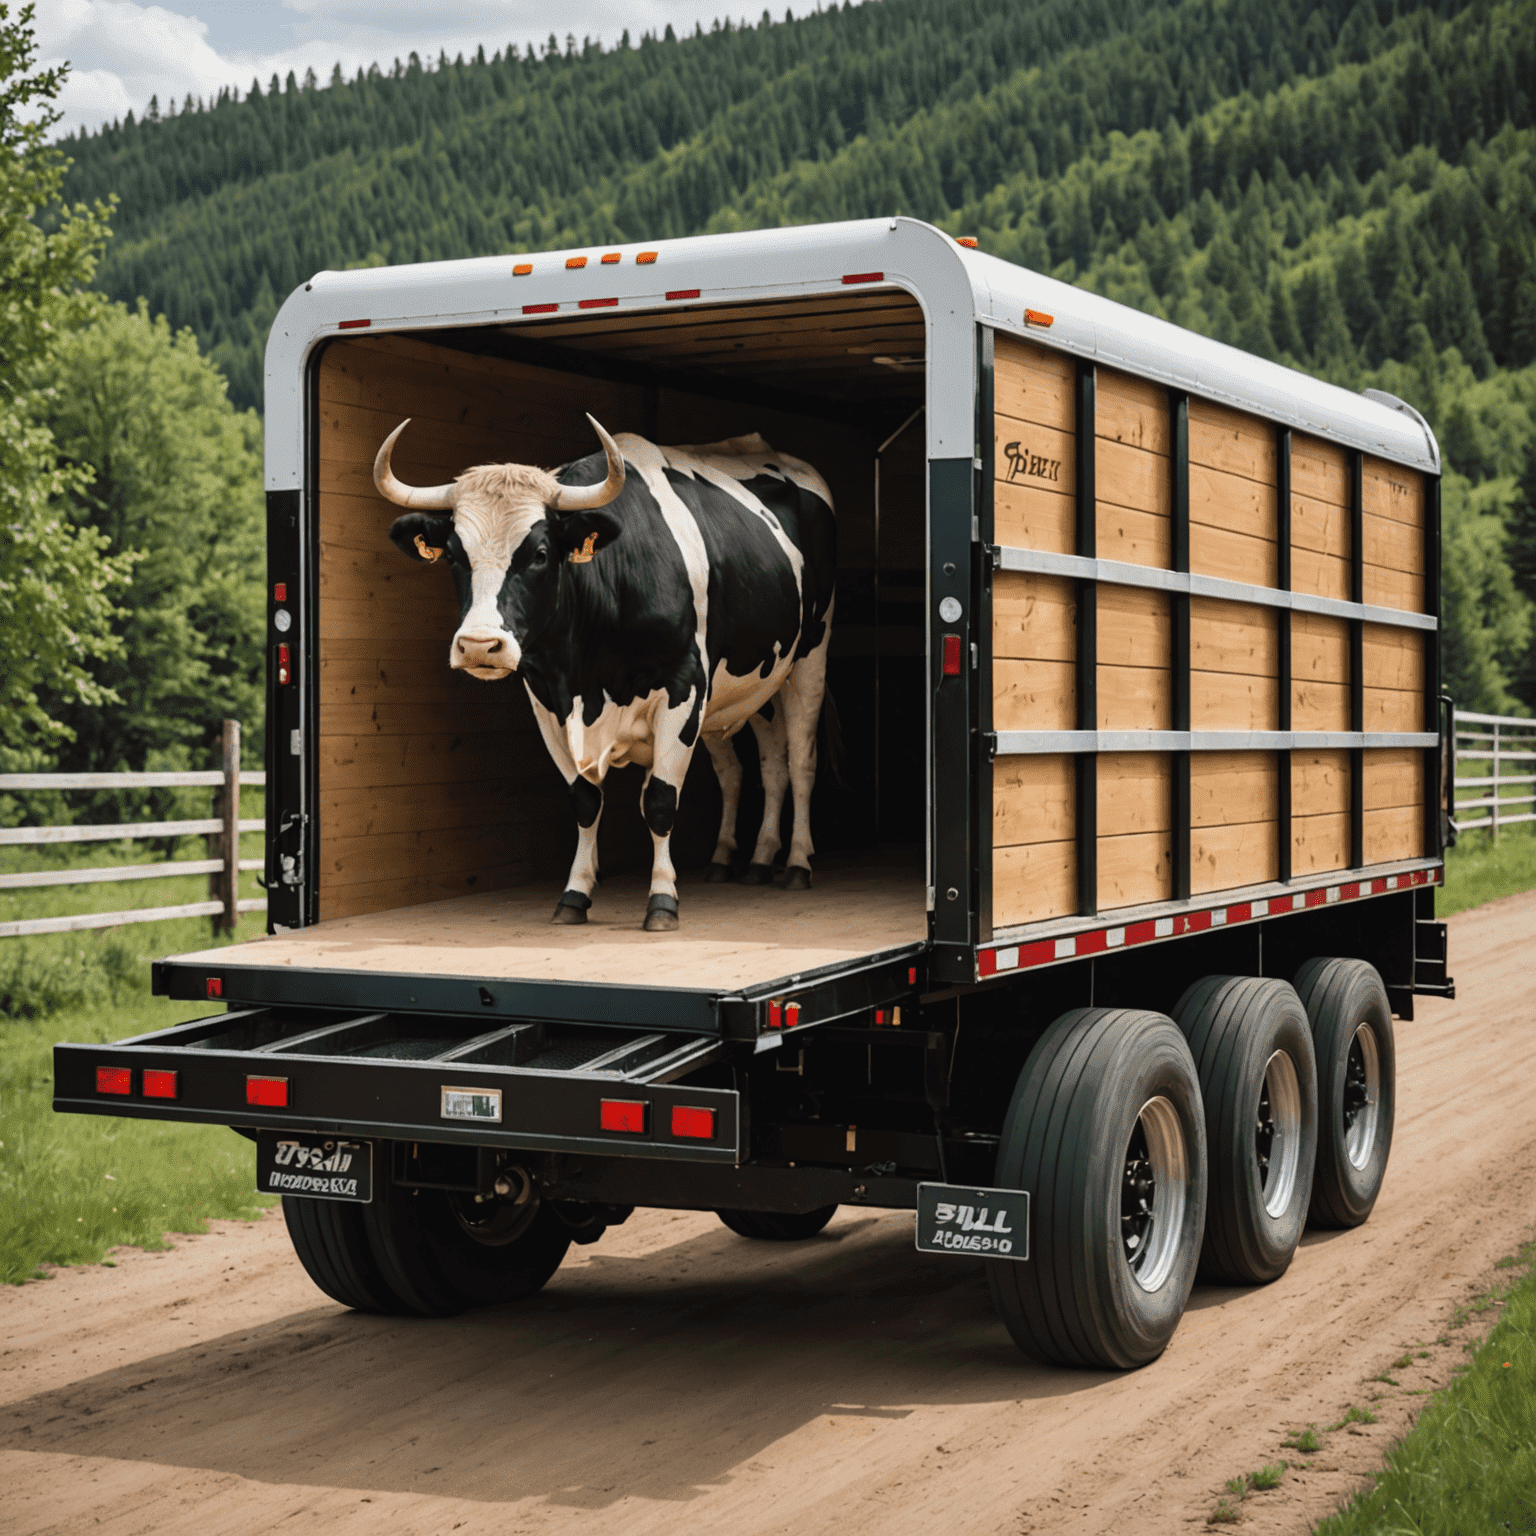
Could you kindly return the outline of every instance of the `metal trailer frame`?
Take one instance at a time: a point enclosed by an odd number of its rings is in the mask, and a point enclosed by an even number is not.
[[[1443,876],[1442,706],[1439,668],[1439,447],[1421,415],[1391,396],[1351,393],[965,247],[932,226],[904,217],[617,246],[619,260],[577,265],[563,252],[318,274],[286,300],[266,348],[266,491],[269,511],[268,832],[269,932],[287,931],[316,921],[318,358],[333,338],[518,325],[524,318],[598,309],[623,316],[689,307],[834,295],[858,284],[905,290],[922,307],[926,334],[928,941],[740,992],[315,971],[232,956],[227,964],[169,959],[155,965],[155,990],[259,1012],[273,1040],[210,1046],[231,1014],[108,1047],[57,1047],[57,1109],[216,1121],[245,1129],[275,1121],[376,1136],[592,1150],[573,1127],[616,1079],[644,1089],[656,1120],[671,1090],[617,1068],[561,1073],[554,1097],[524,1096],[515,1086],[530,1075],[514,1062],[458,1068],[457,1049],[423,1061],[326,1058],[318,1036],[405,1007],[394,1019],[480,1020],[493,1037],[515,1030],[518,1019],[708,1036],[732,1072],[809,1030],[859,1033],[889,1020],[886,1010],[1004,984],[1025,971],[1081,970],[1091,997],[1095,967],[1145,945],[1248,929],[1261,955],[1267,936],[1320,907],[1371,907],[1393,970],[1393,1007],[1410,1017],[1414,992],[1453,995],[1431,889]],[[1356,868],[1192,899],[1189,894],[1187,794],[1176,797],[1175,900],[1105,916],[1096,913],[1092,827],[1095,754],[1103,751],[1408,747],[1425,751],[1427,857],[1362,869],[1360,774],[1353,775],[1352,852]],[[1175,473],[1173,570],[1098,560],[1094,553],[1091,433],[1079,432],[1079,555],[997,546],[992,509],[992,357],[997,333],[1023,337],[1076,359],[1078,421],[1091,420],[1101,363],[1168,387]],[[1358,665],[1351,732],[1196,732],[1189,729],[1187,599],[1206,594],[1349,622],[1356,659],[1364,622],[1416,629],[1425,635],[1424,731],[1365,733]],[[1277,590],[1189,572],[1188,560],[1188,400],[1192,395],[1271,421],[1280,445],[1284,491],[1293,429],[1342,445],[1349,452],[1354,494],[1353,591],[1349,602],[1292,593],[1284,564]],[[1153,587],[1173,594],[1175,608],[1174,730],[1101,733],[1093,727],[1091,646],[1080,656],[1079,730],[997,733],[991,721],[991,576],[995,570],[1038,571],[1073,578],[1088,608],[1100,583]],[[998,931],[990,911],[992,761],[999,752],[1070,752],[1079,755],[1080,912],[1070,917]],[[1365,452],[1427,475],[1427,615],[1361,603],[1360,458]],[[431,1107],[444,1064],[513,1085],[510,1102],[526,1106],[527,1124],[500,1128],[446,1126]],[[825,1169],[762,1169],[776,1193],[736,1189],[736,1203],[803,1207],[807,1179],[831,1198],[911,1205],[910,1180],[867,1176],[855,1185]],[[603,1144],[629,1156],[737,1166],[749,1155],[737,1087],[713,1087],[729,1137],[708,1148],[648,1136],[645,1146]],[[299,1090],[287,1114],[251,1113],[236,1091],[253,1052],[278,1049]],[[147,1098],[142,1070],[183,1071],[186,1096],[175,1104]],[[126,1097],[93,1092],[97,1066],[129,1066],[135,1090]],[[946,674],[940,635],[954,639],[965,663]],[[564,1104],[570,1123],[555,1127],[539,1104]],[[703,1184],[681,1203],[720,1203]],[[317,1056],[290,1049],[297,1034],[312,1037]],[[955,622],[940,620],[940,604],[961,606]]]

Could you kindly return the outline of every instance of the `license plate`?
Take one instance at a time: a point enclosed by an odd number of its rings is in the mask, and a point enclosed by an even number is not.
[[[972,1255],[1019,1260],[1028,1259],[1029,1196],[1028,1192],[925,1183],[917,1188],[916,1249],[931,1253]]]
[[[257,1184],[260,1192],[369,1203],[372,1197],[372,1142],[260,1130],[257,1139]]]

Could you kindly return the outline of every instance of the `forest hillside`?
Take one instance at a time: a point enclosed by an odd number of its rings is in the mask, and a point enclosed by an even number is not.
[[[258,405],[265,330],[284,296],[313,271],[904,212],[980,239],[981,248],[1354,388],[1376,385],[1413,401],[1433,423],[1447,456],[1447,680],[1467,708],[1536,710],[1531,603],[1536,587],[1536,0],[1490,0],[1472,5],[1276,0],[877,0],[678,39],[671,32],[608,50],[569,37],[465,58],[397,61],[348,79],[269,80],[207,102],[153,103],[145,117],[65,140],[68,200],[119,199],[97,286],[193,330],[241,405]]]

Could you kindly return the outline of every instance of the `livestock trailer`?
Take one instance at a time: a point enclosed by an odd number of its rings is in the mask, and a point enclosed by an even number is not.
[[[1381,1185],[1393,1130],[1393,1025],[1423,992],[1450,996],[1444,926],[1433,919],[1448,826],[1447,720],[1439,686],[1439,453],[1425,420],[1392,396],[1353,394],[987,255],[919,221],[892,219],[315,275],[278,313],[266,354],[268,553],[267,936],[158,962],[156,992],[209,1005],[207,1017],[130,1041],[56,1048],[56,1109],[225,1124],[257,1142],[260,1187],[280,1193],[297,1254],[322,1290],[352,1308],[437,1315],[527,1295],[637,1205],[712,1210],[746,1239],[810,1239],[841,1205],[913,1210],[924,1251],[983,1256],[996,1305],[1019,1346],[1044,1361],[1128,1367],[1154,1359],[1176,1328],[1196,1273],[1256,1284],[1284,1271],[1304,1225],[1363,1222]],[[517,679],[487,686],[446,664],[459,611],[450,581],[393,550],[372,467],[381,441],[408,416],[394,465],[403,482],[445,482],[477,463],[559,466],[592,452],[589,412],[610,431],[693,445],[754,433],[818,469],[836,502],[838,598],[827,673],[843,740],[839,773],[822,766],[812,810],[818,857],[812,888],[703,882],[721,803],[707,764],[688,773],[672,842],[686,899],[677,932],[644,932],[638,921],[652,841],[618,793],[600,830],[604,884],[584,926],[549,925],[576,833],[569,800]]]

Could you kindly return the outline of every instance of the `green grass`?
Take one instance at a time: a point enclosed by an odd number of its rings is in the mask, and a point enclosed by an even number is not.
[[[1510,1291],[1502,1319],[1462,1374],[1427,1405],[1415,1428],[1388,1454],[1386,1468],[1372,1488],[1317,1527],[1317,1536],[1453,1536],[1474,1532],[1496,1533],[1500,1536],[1536,1536],[1536,1303],[1536,1243],[1519,1256],[1528,1273]]]
[[[1436,914],[1442,918],[1501,897],[1536,887],[1536,823],[1525,823],[1501,832],[1496,845],[1487,830],[1480,829],[1461,834],[1456,847],[1448,851],[1444,886],[1436,900]]]
[[[105,1041],[168,1026],[205,1012],[206,1006],[140,996],[116,1009],[70,1012],[42,1020],[0,1020],[0,1282],[16,1283],[38,1274],[40,1265],[101,1262],[119,1243],[162,1249],[166,1232],[205,1232],[207,1217],[254,1217],[269,1201],[255,1193],[254,1146],[227,1128],[56,1113],[51,1108],[52,1078],[51,1046],[57,1041]]]
[[[269,1202],[255,1193],[253,1146],[227,1129],[52,1112],[52,1047],[57,1041],[100,1042],[143,1033],[210,1012],[209,1007],[149,997],[149,963],[166,955],[230,942],[214,935],[206,917],[73,933],[0,939],[0,1282],[16,1283],[38,1274],[41,1265],[102,1262],[117,1244],[165,1247],[165,1233],[204,1231],[208,1217],[252,1217]],[[208,876],[172,876],[150,880],[0,892],[0,919],[172,905],[207,899]],[[165,841],[0,849],[0,870],[79,868],[207,857],[201,837],[181,839],[173,855]],[[259,937],[264,925],[259,913],[243,918],[233,939]],[[260,793],[243,796],[245,815],[260,815]],[[261,895],[252,873],[241,880],[241,897]],[[242,854],[258,856],[261,836],[246,834]],[[171,814],[203,815],[207,808],[188,804]]]

